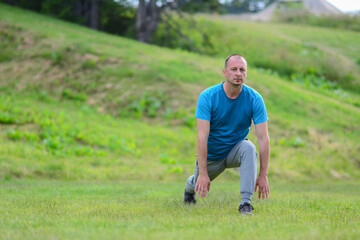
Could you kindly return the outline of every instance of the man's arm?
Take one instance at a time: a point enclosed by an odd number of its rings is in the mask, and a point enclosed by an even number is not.
[[[256,182],[255,191],[256,192],[258,185],[259,187],[259,197],[260,199],[261,195],[264,200],[266,195],[267,199],[269,196],[269,187],[267,175],[268,173],[268,168],[270,156],[270,140],[268,132],[267,120],[266,122],[260,123],[255,125],[255,128],[258,141],[260,156],[260,170],[259,175]]]
[[[199,170],[199,175],[196,184],[195,188],[195,192],[198,192],[198,195],[201,195],[202,198],[205,198],[207,193],[210,189],[210,180],[208,175],[207,166],[207,145],[210,128],[210,121],[209,121],[202,119],[197,118],[197,159]]]

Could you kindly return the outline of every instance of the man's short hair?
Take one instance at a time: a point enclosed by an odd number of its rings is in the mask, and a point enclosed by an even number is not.
[[[245,57],[243,55],[239,54],[232,54],[230,55],[226,58],[224,66],[225,68],[225,70],[228,64],[229,59],[234,56],[240,57],[244,59],[247,64],[247,61]]]

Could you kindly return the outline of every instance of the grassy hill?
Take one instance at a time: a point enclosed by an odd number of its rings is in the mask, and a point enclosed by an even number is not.
[[[360,48],[358,42],[360,33],[346,30],[317,27],[306,25],[271,23],[261,23],[245,21],[235,16],[227,17],[215,17],[207,15],[195,16],[194,21],[185,20],[175,16],[170,21],[181,25],[183,32],[189,36],[190,42],[182,38],[170,37],[172,33],[167,28],[165,23],[161,24],[154,37],[155,41],[160,44],[176,48],[191,49],[201,53],[213,56],[226,56],[234,52],[243,53],[254,67],[267,69],[293,80],[297,79],[304,81],[307,75],[322,76],[328,80],[337,83],[340,87],[360,93],[360,61],[359,56]],[[203,38],[204,33],[209,37]],[[313,85],[320,85],[313,81]]]
[[[23,10],[0,5],[0,177],[4,179],[19,178],[35,178],[120,180],[170,179],[183,181],[193,170],[196,135],[194,113],[198,94],[207,87],[224,80],[221,71],[224,59],[228,53],[242,50],[249,59],[248,84],[261,93],[265,100],[269,115],[269,126],[271,141],[271,154],[270,177],[290,179],[355,178],[360,176],[359,142],[360,124],[359,95],[355,93],[337,94],[333,92],[284,80],[277,74],[256,68],[250,57],[258,53],[256,48],[247,50],[236,47],[236,43],[224,45],[227,49],[224,53],[211,57],[139,43],[135,41],[102,33]],[[270,33],[257,42],[267,44],[268,37],[280,38],[276,31],[287,32],[287,38],[307,40],[304,32],[289,25],[262,25],[254,22],[255,27],[266,29]],[[356,58],[354,47],[342,46],[331,30],[319,29],[317,44],[321,46],[324,41],[321,36],[325,36],[327,43],[337,45],[336,51],[352,59]],[[237,179],[239,174],[235,170],[226,172],[222,178]],[[271,65],[274,53],[260,54],[264,61]],[[239,34],[235,24],[230,22],[233,35]],[[251,24],[240,22],[251,33]],[[285,45],[283,40],[279,41],[276,50]],[[253,130],[249,137],[256,142]],[[327,57],[327,52],[321,50],[321,54]],[[256,38],[249,34],[247,38]]]

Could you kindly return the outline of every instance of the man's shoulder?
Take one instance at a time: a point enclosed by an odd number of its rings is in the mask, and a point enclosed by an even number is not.
[[[220,82],[222,83],[219,83],[210,87],[206,88],[204,91],[203,90],[201,94],[204,95],[213,96],[215,94],[219,93],[222,89],[222,84],[224,83]]]
[[[248,95],[249,98],[253,99],[260,98],[258,97],[262,98],[262,96],[254,89],[247,85],[243,84],[243,88],[244,92]]]

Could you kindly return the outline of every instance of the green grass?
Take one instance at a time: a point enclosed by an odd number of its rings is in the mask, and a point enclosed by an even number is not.
[[[5,98],[1,95],[1,112],[7,114],[8,119],[14,119],[14,123],[0,125],[1,134],[0,153],[0,176],[5,179],[16,178],[94,179],[123,179],[132,180],[148,178],[159,180],[163,178],[169,179],[190,173],[183,169],[193,163],[195,145],[193,135],[195,130],[184,126],[168,128],[171,123],[162,125],[149,124],[133,119],[119,119],[107,114],[101,114],[96,110],[81,102],[64,101],[60,102],[55,101],[50,104],[43,101],[37,101],[17,95]],[[154,171],[146,171],[152,167]],[[19,98],[23,98],[22,102]]]
[[[193,169],[195,150],[196,131],[194,127],[174,125],[172,118],[147,122],[129,118],[116,118],[108,114],[99,114],[98,110],[90,107],[82,102],[50,100],[45,101],[35,100],[29,95],[1,96],[0,112],[14,123],[0,125],[0,161],[0,176],[5,179],[18,178],[92,179],[107,180],[120,179],[124,180],[149,179],[156,180],[185,179]],[[277,93],[275,79],[270,85],[258,86],[263,90],[271,121],[269,125],[271,140],[271,166],[269,173],[271,177],[293,179],[351,178],[358,176],[358,125],[359,113],[351,105],[347,107],[336,101],[330,101],[320,95],[310,94],[301,95],[290,83],[281,85],[288,95]],[[253,129],[248,137],[256,144],[256,139]],[[288,99],[296,93],[297,97],[285,102],[281,98]],[[234,179],[231,171],[226,174],[229,179]],[[312,112],[305,112],[303,108],[311,108]],[[332,117],[341,114],[342,118]],[[300,104],[302,108],[293,107]],[[326,107],[328,111],[320,111]],[[316,107],[311,103],[317,102]],[[282,110],[277,106],[282,106]]]
[[[112,239],[116,238],[127,239],[190,239],[232,239],[237,238],[268,239],[357,239],[360,234],[358,226],[360,222],[359,212],[360,200],[359,190],[360,186],[358,182],[304,183],[271,183],[271,197],[266,201],[254,199],[255,214],[251,216],[240,216],[237,211],[240,198],[237,181],[225,182],[215,180],[206,199],[198,199],[197,206],[184,206],[182,200],[184,183],[174,182],[169,183],[147,182],[68,182],[46,181],[13,181],[0,183],[0,239],[7,239],[85,239]]]

